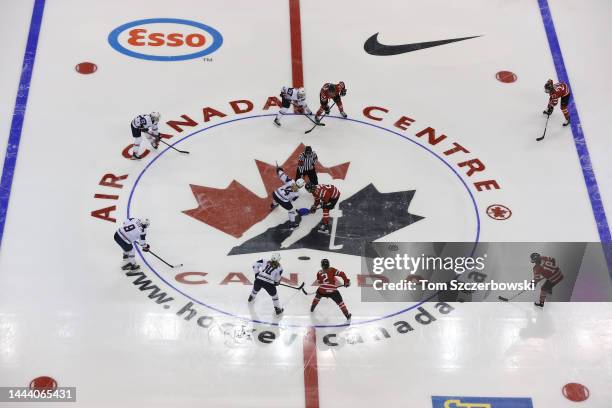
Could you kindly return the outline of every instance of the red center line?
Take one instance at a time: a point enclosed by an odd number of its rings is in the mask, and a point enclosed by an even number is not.
[[[316,329],[311,327],[306,334],[303,340],[304,385],[305,391],[305,408],[319,408],[319,390],[317,361],[316,344]],[[292,82],[294,87],[298,88],[304,86],[302,52],[301,31],[300,4],[299,0],[289,0],[290,24],[291,46]]]
[[[302,53],[301,30],[300,8],[300,4],[299,0],[289,0],[290,24],[291,48],[292,74],[293,87],[299,88],[304,86],[303,73]]]
[[[305,408],[319,408],[319,398],[318,375],[317,361],[316,342],[316,329],[312,326],[304,336],[303,345],[304,373],[305,399]]]

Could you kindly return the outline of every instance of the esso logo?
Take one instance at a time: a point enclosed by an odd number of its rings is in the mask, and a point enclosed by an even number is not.
[[[160,61],[178,61],[192,59],[211,54],[223,44],[223,38],[219,32],[211,27],[198,22],[183,19],[163,18],[155,18],[131,22],[118,27],[111,32],[108,37],[109,44],[116,50],[125,55],[141,59]]]
[[[128,32],[129,36],[127,42],[131,45],[137,47],[149,46],[158,47],[166,45],[170,47],[179,47],[185,44],[190,47],[199,48],[204,46],[206,42],[206,37],[203,35],[194,33],[185,35],[181,33],[171,33],[167,34],[159,32],[148,33],[147,29],[139,28],[135,28]]]

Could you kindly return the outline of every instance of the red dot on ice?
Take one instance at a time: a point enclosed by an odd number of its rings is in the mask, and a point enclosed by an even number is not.
[[[29,385],[29,388],[33,390],[54,390],[57,388],[57,384],[56,380],[51,377],[47,376],[41,376],[32,380]]]
[[[496,79],[504,83],[512,83],[516,81],[517,79],[517,75],[510,71],[500,71],[496,73]]]
[[[577,402],[585,401],[589,397],[590,393],[587,387],[581,384],[577,383],[567,383],[562,389],[563,395],[568,399],[572,401]]]
[[[91,62],[84,62],[80,63],[75,66],[75,70],[79,73],[84,74],[91,74],[97,71],[97,65]]]

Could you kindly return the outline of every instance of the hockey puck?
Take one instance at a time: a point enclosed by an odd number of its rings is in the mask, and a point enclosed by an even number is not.
[[[56,380],[51,377],[47,376],[41,376],[34,379],[30,382],[29,387],[32,390],[37,390],[41,391],[45,390],[49,390],[53,391],[57,388],[57,384]]]
[[[81,74],[91,74],[97,71],[97,65],[91,62],[83,62],[76,65],[75,68],[76,71]]]
[[[568,399],[575,402],[580,402],[584,401],[589,398],[590,393],[587,387],[581,384],[577,383],[567,383],[562,389],[563,395]]]
[[[298,259],[301,260],[309,260],[312,259],[308,256],[299,256]]]
[[[513,72],[507,71],[500,71],[496,73],[496,79],[503,83],[512,83],[516,81],[517,80],[517,76]]]

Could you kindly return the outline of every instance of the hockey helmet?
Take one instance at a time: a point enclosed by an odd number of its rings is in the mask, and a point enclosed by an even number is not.
[[[309,182],[307,184],[306,182],[305,189],[309,192],[313,192],[315,188],[315,185],[313,183]]]
[[[312,153],[312,149],[311,146],[305,146],[304,153],[308,155]]]
[[[347,92],[345,84],[343,81],[340,81],[339,84],[340,90],[340,94],[341,96],[345,96]]]
[[[281,257],[279,253],[275,253],[271,256],[270,261],[272,263],[280,264]]]
[[[288,90],[288,87],[287,86],[283,86],[281,89],[281,94],[287,94]]]
[[[147,218],[140,220],[140,224],[143,229],[144,229],[148,228],[150,224],[150,220]]]
[[[540,254],[535,252],[530,255],[531,262],[534,263],[538,262],[540,258]]]
[[[159,123],[159,121],[161,116],[159,112],[155,111],[153,112],[151,112],[150,115],[151,118],[153,123],[155,124]]]
[[[554,80],[550,79],[545,83],[544,89],[546,93],[549,93],[553,91],[554,89],[553,81]]]
[[[329,260],[325,258],[321,260],[321,267],[324,269],[326,269],[330,267],[330,263]]]
[[[305,91],[303,87],[302,87],[297,90],[297,96],[299,100],[304,100],[306,96],[305,93]]]
[[[301,178],[297,178],[299,179],[295,180],[295,185],[299,188],[300,188],[304,187],[305,183],[304,179]]]

